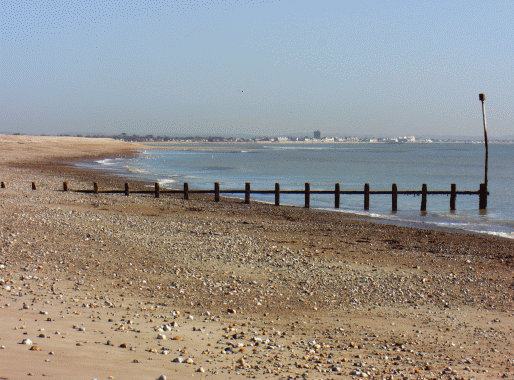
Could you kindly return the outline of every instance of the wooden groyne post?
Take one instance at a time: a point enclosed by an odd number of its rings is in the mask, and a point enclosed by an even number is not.
[[[69,183],[65,181],[64,183],[63,181],[63,192],[67,192],[69,189],[68,184]]]
[[[455,211],[456,209],[456,184],[452,183],[454,184],[451,184],[450,204],[450,209],[451,211]]]
[[[219,182],[215,182],[214,185],[215,202],[219,202],[220,200],[220,186]]]
[[[275,183],[275,206],[279,206],[280,204],[280,185],[279,183]]]
[[[154,194],[155,198],[159,198],[160,196],[160,184],[157,182],[155,182],[154,187]]]
[[[184,200],[189,200],[189,186],[188,182],[184,182],[183,186],[184,196]]]
[[[421,201],[421,212],[426,212],[427,204],[427,195],[428,191],[427,188],[427,184],[423,184],[422,186]]]
[[[485,183],[481,183],[483,184],[480,184],[479,195],[479,209],[482,210],[486,210],[487,208],[487,198],[488,194],[487,190],[487,186]]]
[[[392,197],[392,212],[397,212],[397,205],[398,193],[397,184],[395,183],[392,184],[392,189],[391,193]]]
[[[310,183],[306,182],[305,185],[305,208],[310,208]]]
[[[364,210],[369,210],[369,205],[370,191],[370,187],[369,183],[366,183],[364,186]]]
[[[125,196],[129,196],[130,194],[130,188],[129,183],[125,183],[125,188],[124,193],[125,191]]]
[[[245,185],[245,204],[249,204],[250,202],[250,196],[251,192],[250,187],[251,186],[249,182],[246,182]]]
[[[337,209],[339,209],[340,205],[340,184],[338,183],[335,184],[334,201],[334,207]]]

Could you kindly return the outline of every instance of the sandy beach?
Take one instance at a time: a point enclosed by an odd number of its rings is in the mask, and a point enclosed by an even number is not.
[[[94,180],[102,187],[123,188],[124,179],[73,167],[72,161],[134,154],[145,146],[104,139],[0,135],[0,180],[6,184],[0,191],[0,379],[242,379],[246,378],[307,379],[514,379],[514,241],[493,237],[383,225],[341,214],[224,199],[216,204],[211,197],[191,196],[189,201],[168,194],[157,199],[148,194],[88,194],[61,191],[63,180],[73,189],[90,189]],[[153,184],[131,183],[133,189]]]

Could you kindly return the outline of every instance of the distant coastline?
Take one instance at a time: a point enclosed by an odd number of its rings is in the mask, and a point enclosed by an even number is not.
[[[315,144],[328,144],[341,143],[354,144],[359,143],[382,144],[391,144],[458,143],[479,144],[484,143],[483,137],[432,137],[420,136],[378,137],[365,137],[351,136],[339,137],[333,136],[316,138],[308,136],[299,137],[263,136],[249,137],[225,136],[155,136],[151,134],[145,135],[130,134],[123,133],[115,135],[93,134],[89,135],[79,134],[62,134],[57,136],[47,135],[26,135],[19,133],[14,133],[4,132],[0,134],[16,136],[63,137],[98,138],[108,138],[124,142],[181,144],[186,143],[286,143]],[[494,144],[510,144],[514,143],[514,139],[509,136],[504,137],[489,137],[489,143]]]

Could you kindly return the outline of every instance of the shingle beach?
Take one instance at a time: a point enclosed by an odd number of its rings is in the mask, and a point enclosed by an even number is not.
[[[488,236],[411,228],[375,223],[349,215],[298,208],[224,199],[217,204],[209,196],[192,195],[188,202],[177,196],[163,195],[157,199],[147,194],[88,194],[61,191],[63,180],[73,189],[91,188],[94,180],[102,186],[122,189],[125,179],[83,170],[69,163],[73,161],[133,154],[142,146],[105,139],[0,135],[0,180],[6,184],[0,191],[0,379],[272,379],[514,379],[514,241]],[[154,184],[130,183],[134,189]]]

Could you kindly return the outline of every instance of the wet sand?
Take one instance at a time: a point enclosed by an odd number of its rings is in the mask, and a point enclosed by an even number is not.
[[[87,194],[61,191],[63,181],[68,181],[71,189],[90,188],[95,180],[103,187],[123,188],[123,180],[69,166],[71,160],[131,154],[144,146],[100,139],[0,136],[0,179],[7,187],[0,190],[1,239],[0,250],[0,378],[154,379],[161,378],[262,378],[493,379],[514,377],[513,285],[514,241],[499,238],[376,224],[346,215],[255,203],[248,205],[234,198],[215,203],[211,197],[191,196],[189,202],[174,196]],[[144,183],[130,183],[133,188],[144,188]],[[31,190],[31,182],[37,182],[37,190]]]

